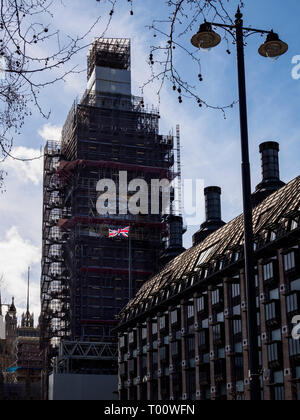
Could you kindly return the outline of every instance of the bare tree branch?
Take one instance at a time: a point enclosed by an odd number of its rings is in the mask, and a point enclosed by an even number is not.
[[[31,116],[33,107],[37,109],[43,118],[49,119],[51,110],[45,110],[41,104],[39,97],[43,88],[61,81],[65,81],[67,76],[73,73],[78,73],[82,71],[75,66],[66,67],[67,63],[82,50],[90,46],[90,36],[97,24],[101,21],[103,31],[100,36],[104,36],[107,31],[112,20],[117,0],[101,0],[103,16],[96,17],[94,23],[81,34],[76,36],[64,35],[58,29],[54,29],[53,24],[54,11],[58,1],[63,5],[62,0],[0,0],[0,163],[8,156],[16,160],[27,160],[14,157],[12,151],[14,137],[20,134],[26,118]],[[3,184],[6,173],[0,167],[0,189],[3,193]],[[73,5],[66,4],[65,8]],[[109,11],[107,16],[107,7]]]
[[[189,61],[199,69],[198,76],[199,82],[203,81],[199,51],[194,49],[190,45],[189,41],[191,37],[198,29],[199,24],[209,18],[212,22],[217,18],[223,22],[233,24],[232,19],[228,12],[227,7],[233,0],[168,0],[166,3],[169,9],[169,14],[165,19],[155,20],[147,28],[153,32],[153,36],[156,42],[150,48],[149,62],[152,74],[151,78],[144,83],[142,90],[150,83],[156,81],[160,81],[158,95],[160,95],[162,88],[166,82],[170,83],[174,92],[178,95],[178,100],[181,104],[184,98],[190,98],[194,99],[200,108],[204,107],[216,110],[220,110],[226,119],[226,110],[233,107],[238,101],[233,99],[231,103],[227,104],[211,104],[204,98],[200,96],[197,86],[188,82],[186,77],[179,69],[178,62],[183,60],[177,60],[177,56],[184,54]],[[226,32],[224,30],[224,37],[228,46],[227,53],[230,54],[229,43]],[[244,3],[239,0],[239,6],[244,8]]]
[[[31,116],[33,107],[38,109],[43,118],[50,118],[50,110],[44,110],[38,97],[43,88],[65,80],[68,75],[82,71],[75,66],[65,67],[75,55],[90,45],[89,35],[100,21],[104,29],[100,37],[104,37],[115,14],[117,6],[121,5],[121,0],[96,0],[101,6],[100,11],[104,14],[104,18],[98,16],[93,24],[81,35],[74,36],[64,35],[52,25],[54,8],[59,0],[0,0],[0,163],[8,156],[17,160],[24,160],[13,156],[12,149],[14,136],[20,134],[26,118]],[[234,106],[236,101],[226,104],[212,104],[200,95],[198,87],[189,82],[178,65],[179,59],[183,55],[198,68],[198,81],[203,82],[199,52],[192,49],[187,40],[205,18],[213,20],[217,18],[223,22],[233,23],[227,9],[230,4],[239,2],[240,7],[244,6],[242,0],[155,0],[158,4],[167,6],[167,16],[161,16],[148,25],[148,29],[152,31],[155,42],[150,48],[149,63],[151,67],[151,77],[143,83],[142,90],[149,84],[159,80],[158,96],[165,84],[169,83],[181,104],[185,98],[193,98],[199,106],[220,110],[226,118],[226,109]],[[134,0],[128,0],[130,15],[134,15]],[[6,174],[0,169],[0,190],[3,190],[3,181]],[[229,43],[226,32],[224,32],[224,39]],[[158,7],[159,14],[162,9]]]

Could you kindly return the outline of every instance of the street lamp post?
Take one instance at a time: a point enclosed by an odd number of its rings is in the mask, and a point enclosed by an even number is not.
[[[243,202],[244,218],[245,275],[247,290],[248,327],[249,369],[249,373],[251,396],[251,400],[260,400],[261,396],[259,354],[256,297],[254,246],[252,210],[251,185],[251,179],[249,153],[246,88],[244,50],[244,39],[246,33],[250,34],[254,33],[267,34],[267,40],[259,49],[259,54],[265,57],[274,58],[284,54],[288,50],[288,46],[279,39],[278,35],[271,31],[267,31],[256,29],[243,27],[243,16],[239,7],[234,25],[219,24],[206,22],[200,26],[199,32],[193,36],[191,42],[196,48],[207,49],[217,46],[221,42],[221,38],[217,33],[213,31],[212,26],[221,27],[231,34],[236,42],[237,52],[240,121],[241,139],[242,169]]]
[[[245,262],[245,274],[247,291],[248,325],[249,351],[249,364],[251,387],[251,400],[260,400],[259,354],[258,333],[256,303],[256,290],[254,266],[253,228],[252,213],[251,184],[251,178],[249,154],[248,135],[247,108],[246,92],[245,69],[244,50],[243,27],[242,29],[243,22],[237,13],[236,28],[237,52],[239,92],[240,125],[241,135],[242,169],[243,201],[244,214]]]

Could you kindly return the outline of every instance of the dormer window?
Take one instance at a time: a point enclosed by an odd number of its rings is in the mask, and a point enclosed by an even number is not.
[[[238,251],[236,251],[233,256],[234,263],[235,262],[237,262],[239,260],[240,256],[240,252]]]
[[[292,220],[291,225],[291,230],[294,230],[298,228],[298,222],[296,220]]]

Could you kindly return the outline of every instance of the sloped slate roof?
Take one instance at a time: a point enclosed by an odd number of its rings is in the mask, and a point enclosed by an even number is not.
[[[143,285],[136,295],[121,312],[121,319],[124,319],[125,314],[130,311],[139,307],[172,284],[175,284],[184,277],[196,272],[210,263],[211,261],[219,259],[225,255],[227,251],[231,253],[235,250],[242,250],[244,240],[243,229],[243,215],[240,215],[220,229],[212,234],[197,246],[191,248],[173,260],[161,271]],[[263,236],[267,230],[269,232],[272,227],[294,215],[296,219],[300,217],[300,176],[270,196],[262,203],[253,210],[253,222],[255,239]]]

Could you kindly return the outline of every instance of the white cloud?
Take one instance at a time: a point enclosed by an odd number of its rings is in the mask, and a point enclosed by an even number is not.
[[[47,141],[50,140],[59,141],[61,137],[61,133],[62,127],[60,126],[53,125],[49,123],[46,123],[38,132],[38,133],[43,139]]]
[[[21,161],[13,159],[9,156],[5,161],[3,165],[3,169],[8,172],[11,176],[15,177],[23,184],[34,183],[32,184],[38,185],[42,180],[42,176],[43,158],[29,161]],[[30,159],[35,158],[41,156],[41,151],[24,147],[16,147],[11,151],[11,155],[19,159]]]
[[[30,310],[35,313],[35,322],[40,312],[40,287],[41,235],[42,191],[42,159],[30,162],[20,162],[10,158],[5,161],[4,169],[9,173],[5,180],[5,193],[0,196],[0,212],[1,216],[0,231],[0,274],[3,273],[5,277],[2,296],[6,303],[12,302],[10,297],[14,296],[19,318],[26,307],[26,291],[27,267],[32,266],[31,279],[31,301]],[[31,158],[40,154],[39,150],[24,148],[16,148],[11,152],[15,156],[26,158]]]
[[[4,289],[2,293],[3,299],[7,303],[11,302],[11,297],[15,296],[15,302],[19,317],[26,307],[27,283],[27,271],[29,266],[33,266],[40,262],[40,250],[29,241],[22,238],[17,228],[13,226],[2,236],[0,236],[0,273],[4,275]],[[30,307],[31,312],[34,312],[36,317],[36,322],[40,311],[40,291],[39,284],[36,282],[31,284],[30,293],[30,298],[31,302]]]

